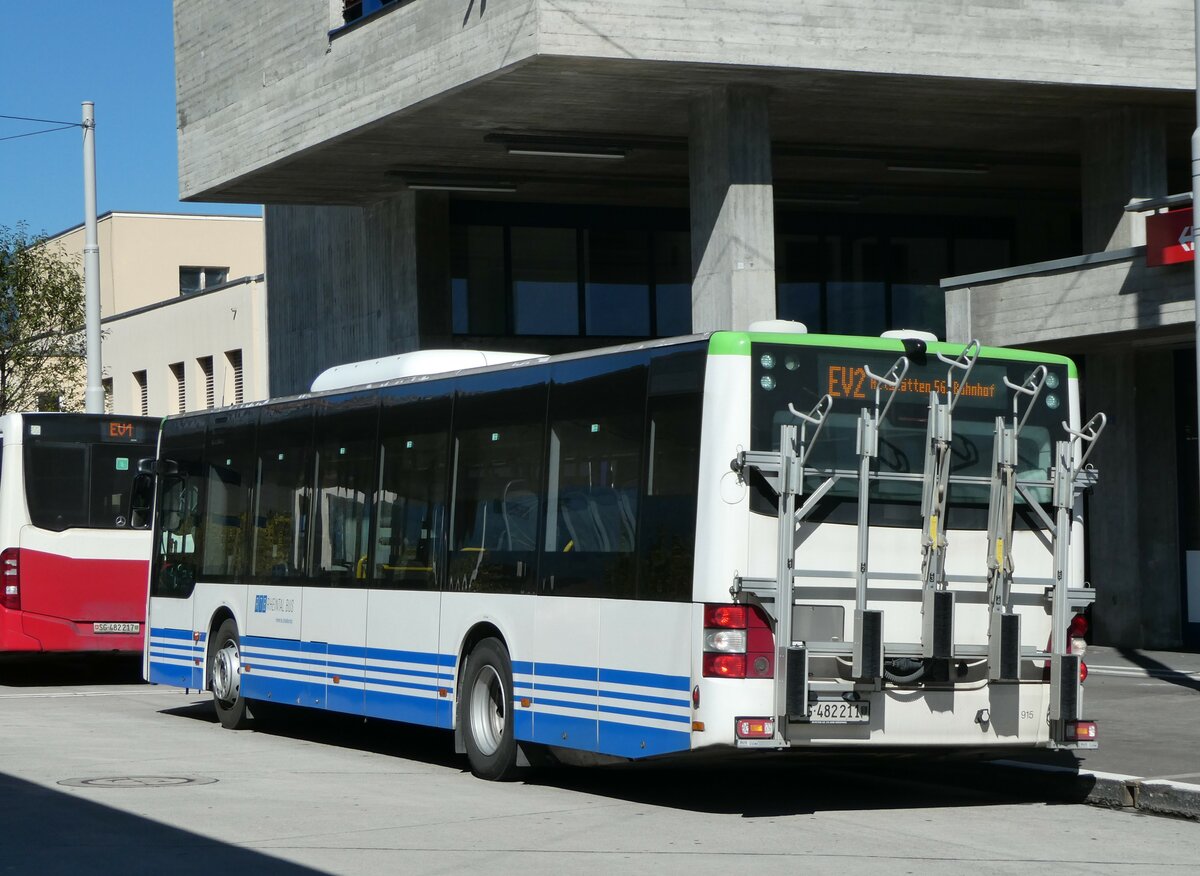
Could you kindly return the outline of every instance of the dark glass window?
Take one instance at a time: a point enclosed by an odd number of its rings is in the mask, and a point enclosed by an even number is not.
[[[407,589],[438,589],[446,526],[446,489],[451,399],[415,395],[406,386],[384,392],[381,420],[382,462],[378,503],[379,521],[375,543],[373,579]]]
[[[532,592],[540,514],[546,391],[543,385],[503,388],[504,379],[541,380],[542,368],[530,368],[509,374],[485,375],[465,381],[455,408],[453,520],[449,550],[449,589],[491,592]]]
[[[311,409],[306,403],[294,403],[264,410],[259,428],[257,446],[258,466],[258,488],[256,492],[252,552],[252,575],[275,578],[305,577],[309,571],[308,540],[313,482],[312,433],[313,427]]]
[[[690,235],[686,232],[659,232],[653,235],[655,261],[654,266],[656,336],[669,337],[690,334],[692,330],[691,269]]]
[[[317,400],[315,446],[317,466],[315,501],[312,526],[314,547],[313,564],[315,575],[326,583],[362,586],[368,572],[371,513],[374,504],[378,411],[377,397],[371,393]]]
[[[845,239],[826,238],[831,276],[827,285],[828,307],[828,330],[836,333],[859,335],[877,335],[887,328],[886,287],[883,278],[880,241],[874,237],[854,237]]]
[[[777,243],[778,307],[781,317],[802,322],[812,331],[820,331],[825,326],[822,284],[825,252],[820,245],[820,238],[816,235],[786,235],[780,235]]]
[[[470,225],[460,229],[452,253],[452,307],[453,330],[455,334],[490,335],[506,334],[506,284],[504,242],[504,231],[503,227]]]
[[[514,333],[520,335],[576,335],[580,334],[579,313],[578,261],[575,229],[514,227],[510,230],[511,246]]]
[[[587,259],[585,285],[586,329],[587,335],[598,336],[646,337],[651,334],[650,289],[650,238],[644,231],[602,230],[585,231]]]
[[[32,525],[56,531],[79,527],[113,529],[127,526],[129,495],[138,459],[155,456],[156,424],[143,420],[134,421],[75,416],[41,417],[29,414],[25,417],[24,454],[26,499]]]
[[[453,333],[460,335],[520,335],[626,337],[677,336],[691,332],[691,244],[684,211],[545,205],[506,205],[452,202],[450,250]]]
[[[650,365],[645,432],[646,455],[644,481],[644,500],[640,513],[638,598],[651,600],[686,601],[691,599],[693,571],[703,378],[706,358],[704,348],[671,351],[653,358]]]
[[[945,337],[945,314],[944,297],[939,284],[940,279],[950,275],[949,242],[942,238],[894,237],[891,241],[891,326],[897,328],[911,328],[931,331],[939,337]]]
[[[216,416],[208,438],[208,467],[203,485],[205,498],[202,507],[203,532],[199,548],[202,559],[201,570],[206,580],[239,577],[249,572],[248,546],[251,492],[256,480],[255,428],[258,417],[257,411],[242,411]],[[186,488],[195,492],[201,487],[190,478]]]
[[[576,596],[633,597],[636,592],[636,540],[646,380],[645,356],[640,355],[604,360],[576,360],[554,365],[550,400],[547,505],[541,575],[543,592]]]
[[[160,597],[187,598],[192,594],[197,578],[198,558],[202,555],[207,529],[205,525],[205,418],[191,417],[168,420],[164,426],[162,441],[162,458],[178,464],[178,474],[161,477],[159,482],[158,511],[154,538],[156,549],[152,564],[151,581],[151,594]]]
[[[786,405],[807,411],[827,392],[834,403],[808,463],[810,468],[857,471],[860,461],[855,438],[862,409],[874,409],[875,394],[863,366],[884,375],[900,354],[896,352],[757,344],[753,352],[751,446],[778,449],[781,424],[795,422]],[[951,474],[987,477],[991,469],[996,416],[1011,416],[1011,396],[1003,380],[1022,384],[1035,367],[1034,363],[984,359],[975,366],[968,385],[973,391],[962,395],[954,411]],[[877,470],[888,473],[921,474],[925,467],[930,389],[946,379],[947,367],[932,356],[913,362],[880,430]],[[1049,369],[1052,375],[1019,437],[1017,476],[1045,480],[1052,461],[1054,442],[1060,438],[1067,382],[1065,368],[1056,364]],[[869,484],[871,525],[920,527],[921,481],[876,480]],[[986,483],[977,485],[951,484],[946,527],[983,529],[987,524],[988,490]],[[856,476],[839,479],[810,519],[850,523],[856,519],[859,485]],[[768,490],[753,492],[751,508],[758,513],[777,514],[777,504]],[[1050,502],[1049,488],[1032,488],[1039,501]],[[1018,509],[1017,525],[1028,527],[1033,517]],[[823,477],[806,479],[806,493],[816,489]],[[773,365],[768,369],[762,362],[762,354],[770,352]]]

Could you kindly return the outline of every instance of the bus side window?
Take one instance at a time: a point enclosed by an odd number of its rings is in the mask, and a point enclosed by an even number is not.
[[[541,592],[554,595],[632,598],[636,592],[636,536],[643,444],[643,425],[647,372],[644,353],[616,359],[574,360],[555,366],[551,385],[547,501],[544,546],[539,574]]]
[[[251,575],[273,578],[306,578],[310,570],[308,537],[313,487],[313,420],[311,407],[305,402],[265,411],[259,426],[257,440],[258,478],[255,499]]]
[[[374,498],[378,416],[378,397],[374,394],[359,395],[321,400],[317,418],[316,455],[317,477],[313,518],[314,572],[329,583],[353,586],[367,578],[369,558],[369,535]]]
[[[202,574],[206,580],[224,580],[237,579],[249,572],[248,532],[251,515],[251,493],[257,471],[255,452],[255,424],[258,412],[234,412],[218,416],[209,434],[206,456],[208,464],[205,471],[196,473],[195,482],[204,489],[201,513],[202,536],[199,548]]]
[[[651,361],[647,409],[644,497],[639,532],[639,550],[638,599],[684,601],[691,599],[695,542],[702,400],[705,358],[702,352],[669,353]]]
[[[450,543],[449,588],[487,592],[530,593],[535,589],[534,567],[537,561],[537,521],[540,514],[546,395],[543,368],[525,368],[518,379],[538,381],[534,386],[474,394],[462,391],[456,403],[454,446],[455,459],[452,533]],[[480,389],[491,389],[482,379]]]
[[[388,586],[406,589],[438,589],[443,551],[446,510],[446,481],[451,405],[451,398],[427,399],[405,397],[403,387],[384,395],[380,427],[381,453],[372,578]]]

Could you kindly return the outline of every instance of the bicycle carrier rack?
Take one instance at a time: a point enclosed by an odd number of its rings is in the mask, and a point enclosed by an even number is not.
[[[834,403],[827,393],[806,413],[787,405],[796,422],[781,424],[779,451],[739,451],[730,466],[743,480],[747,470],[755,470],[778,497],[778,548],[775,578],[736,577],[730,589],[733,600],[761,606],[771,620],[776,643],[775,684],[776,745],[788,746],[787,725],[809,720],[810,686],[854,698],[860,690],[880,690],[885,679],[885,658],[908,658],[929,667],[957,660],[986,661],[989,682],[1018,682],[1022,660],[1047,660],[1050,665],[1052,742],[1064,743],[1063,724],[1081,718],[1080,658],[1070,653],[1069,618],[1095,600],[1092,588],[1070,586],[1072,511],[1080,495],[1097,483],[1097,472],[1086,463],[1107,421],[1098,413],[1078,432],[1063,422],[1068,439],[1057,441],[1049,480],[1017,476],[1019,436],[1046,382],[1048,369],[1039,365],[1021,385],[1003,379],[1012,396],[1012,418],[997,417],[991,471],[987,477],[950,474],[954,411],[979,357],[982,345],[974,339],[956,359],[935,354],[948,368],[944,392],[930,392],[925,464],[923,474],[872,471],[884,422],[910,365],[907,352],[881,376],[862,366],[875,388],[874,405],[861,409],[856,433],[858,470],[813,468],[807,465]],[[834,485],[852,477],[858,480],[855,604],[852,641],[796,641],[792,608],[805,585],[796,579],[805,573],[795,568],[798,529]],[[922,627],[919,643],[884,642],[884,611],[868,608],[870,489],[872,481],[922,481],[921,595]],[[947,542],[944,523],[949,491],[952,484],[987,486],[989,493],[987,576],[988,640],[986,646],[954,644],[955,593],[946,572]],[[1019,616],[1012,609],[1013,562],[1011,545],[1015,499],[1018,493],[1049,532],[1054,561],[1053,576],[1046,592],[1052,607],[1052,631],[1049,650],[1021,646]],[[849,680],[809,680],[809,660],[815,656],[850,660]],[[1045,512],[1034,491],[1053,488],[1054,519]],[[805,479],[819,482],[805,497]],[[931,680],[946,679],[945,673],[931,672]]]

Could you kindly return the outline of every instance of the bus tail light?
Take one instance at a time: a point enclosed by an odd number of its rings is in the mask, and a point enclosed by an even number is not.
[[[775,736],[775,722],[773,718],[761,717],[763,718],[737,718],[735,724],[737,738],[742,739],[769,739]]]
[[[20,550],[16,548],[6,548],[0,554],[0,606],[12,610],[21,610],[20,585]]]
[[[775,638],[767,619],[758,606],[741,604],[708,604],[704,606],[703,677],[730,678],[774,678]]]
[[[1080,720],[1065,722],[1064,731],[1065,740],[1069,742],[1089,742],[1096,741],[1098,737],[1098,727],[1095,721]]]
[[[1073,616],[1068,628],[1069,653],[1077,655],[1082,657],[1086,652],[1086,636],[1089,626],[1087,619],[1083,614]]]

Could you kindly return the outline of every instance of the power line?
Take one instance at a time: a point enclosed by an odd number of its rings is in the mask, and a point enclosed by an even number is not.
[[[83,127],[82,123],[78,122],[68,122],[57,120],[53,120],[6,115],[0,114],[0,119],[34,122],[38,123],[58,125],[66,127]]]
[[[16,135],[0,137],[0,142],[28,137],[55,132],[74,127],[79,127],[79,125],[65,124],[58,127]]]

